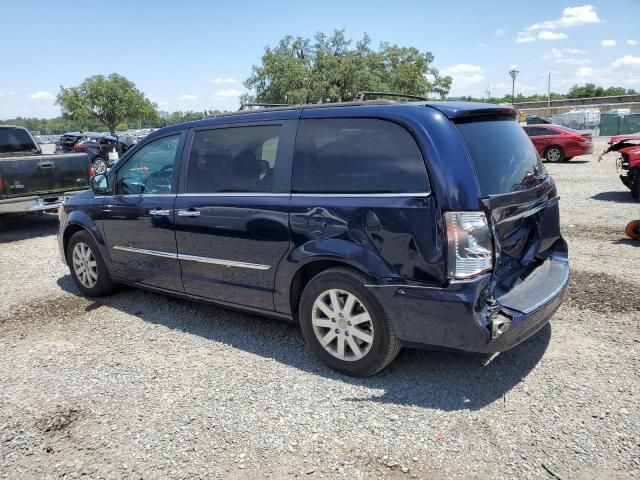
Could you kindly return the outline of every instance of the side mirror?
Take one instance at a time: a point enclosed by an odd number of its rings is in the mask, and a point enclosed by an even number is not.
[[[109,188],[107,176],[103,174],[93,176],[90,183],[91,189],[95,194],[102,195],[110,193]]]

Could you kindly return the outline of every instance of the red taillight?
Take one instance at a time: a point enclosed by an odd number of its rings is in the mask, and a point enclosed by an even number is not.
[[[88,149],[89,147],[88,145],[78,144],[74,146],[74,151],[77,152],[81,152]]]
[[[5,185],[4,181],[2,177],[0,177],[0,191],[3,191],[5,186]]]
[[[93,166],[89,166],[87,171],[89,179],[90,178],[95,176],[95,170]]]

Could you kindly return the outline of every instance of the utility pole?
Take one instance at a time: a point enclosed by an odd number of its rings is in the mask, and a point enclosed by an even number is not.
[[[508,71],[512,79],[512,105],[514,105],[515,91],[515,83],[518,72],[519,74],[518,65],[514,65],[513,67],[512,65],[512,70]]]
[[[490,84],[487,84],[487,86],[485,90],[485,92],[487,96],[487,101],[488,103],[491,97],[491,91]]]
[[[548,102],[548,117],[551,117],[551,100],[550,96],[551,90],[550,86],[551,84],[551,72],[548,72],[548,87],[547,92]]]

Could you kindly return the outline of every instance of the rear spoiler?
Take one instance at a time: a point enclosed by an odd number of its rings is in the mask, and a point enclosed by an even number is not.
[[[447,104],[446,102],[429,102],[427,106],[437,109],[452,121],[469,121],[478,120],[483,118],[488,119],[504,119],[515,120],[518,114],[515,108],[506,106],[482,104],[475,105],[468,103],[464,104],[464,108],[460,108],[456,105]]]

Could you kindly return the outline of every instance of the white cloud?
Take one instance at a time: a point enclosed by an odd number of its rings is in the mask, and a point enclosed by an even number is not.
[[[576,72],[576,77],[581,78],[585,78],[590,77],[593,75],[594,71],[591,67],[580,67]]]
[[[640,57],[636,56],[627,55],[620,58],[611,63],[611,68],[615,69],[620,70],[640,69]]]
[[[29,95],[29,98],[37,100],[52,100],[56,97],[53,93],[46,91],[37,91],[36,93]]]
[[[638,45],[638,41],[630,39],[626,41],[627,45],[632,46],[636,46]]]
[[[554,64],[584,65],[589,64],[590,60],[586,58],[575,58],[578,56],[582,56],[587,53],[585,50],[573,48],[552,48],[544,53],[543,58],[545,60],[552,60]]]
[[[567,35],[561,32],[544,31],[540,31],[537,38],[540,40],[544,40],[549,41],[554,40],[567,39],[568,37]]]
[[[585,50],[572,48],[554,48],[546,51],[543,57],[545,60],[565,58],[568,55],[584,55],[587,53]]]
[[[505,33],[504,29],[500,28],[495,31],[495,36],[503,36]]]
[[[555,40],[568,38],[565,33],[553,32],[553,30],[566,29],[581,25],[601,23],[601,21],[595,9],[592,5],[581,5],[583,6],[568,7],[563,10],[561,17],[553,20],[549,20],[533,24],[523,29],[517,34],[516,43],[525,43],[535,41],[536,39],[543,40]],[[534,32],[538,32],[537,37]]]
[[[224,97],[228,97],[239,96],[243,93],[238,89],[232,88],[230,89],[221,89],[216,91],[213,95],[213,97],[219,98]]]
[[[590,60],[585,58],[559,58],[561,59],[557,59],[552,63],[558,64],[579,65],[586,65],[590,63]]]
[[[516,39],[516,43],[526,43],[535,41],[536,39],[534,36],[526,34],[519,33]]]
[[[176,100],[189,101],[193,101],[198,99],[199,98],[195,95],[185,94],[184,95],[177,97]]]
[[[465,64],[459,64],[454,66],[446,68],[442,72],[446,75],[458,74],[463,73],[482,73],[483,71],[481,67],[477,65]]]
[[[210,78],[209,83],[216,84],[230,84],[239,83],[239,80],[236,79],[231,77],[216,77],[218,78],[211,79]]]
[[[454,66],[446,68],[440,72],[444,75],[448,75],[452,77],[452,90],[457,89],[464,89],[467,87],[483,82],[486,78],[483,70],[479,65],[465,64],[459,64]],[[458,93],[465,93],[458,90]]]
[[[601,21],[595,9],[592,5],[582,5],[584,6],[568,7],[564,9],[560,18],[533,24],[525,29],[529,31],[542,30],[547,30],[564,29],[586,24],[595,24]]]
[[[480,42],[479,41],[478,46],[483,47],[483,48],[488,46],[487,44],[483,42]]]
[[[601,46],[604,47],[615,47],[616,45],[616,41],[612,39],[603,39],[601,42]]]

